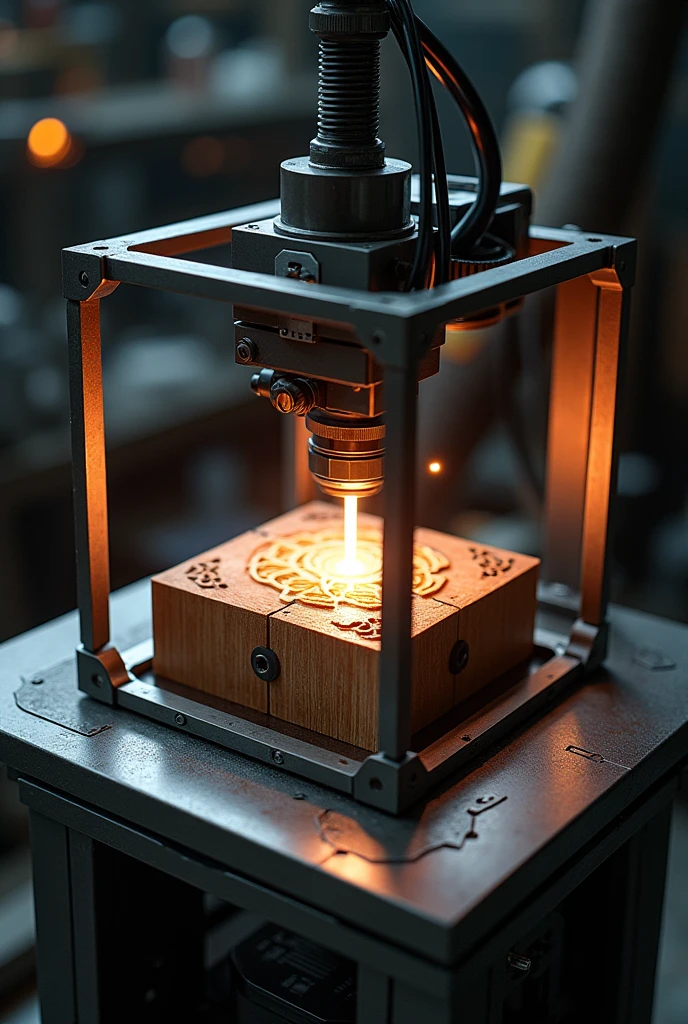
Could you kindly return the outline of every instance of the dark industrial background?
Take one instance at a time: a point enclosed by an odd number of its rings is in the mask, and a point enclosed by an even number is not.
[[[59,260],[61,247],[275,197],[281,159],[306,153],[314,130],[317,45],[307,32],[307,0],[0,0],[0,642],[66,612],[76,605],[70,479],[66,352]],[[484,97],[502,137],[506,177],[537,189],[536,220],[639,236],[642,244],[623,421],[614,600],[660,615],[688,622],[688,43],[681,0],[418,0],[414,6],[463,64]],[[119,587],[209,548],[281,511],[283,442],[278,414],[251,395],[246,374],[236,369],[227,307],[122,287],[103,305],[113,587]],[[548,362],[548,302],[527,303],[517,333],[503,328],[453,338],[442,375],[421,388],[420,520],[481,540],[538,554]],[[24,818],[4,780],[0,785],[0,1021],[33,1021],[31,899]],[[656,1014],[656,1024],[686,1024],[688,1009],[688,812],[678,806]],[[385,44],[383,133],[390,155],[413,158],[416,143],[406,72],[392,40]],[[452,110],[442,105],[449,166],[455,172],[472,173],[468,138]],[[429,458],[443,464],[437,476],[426,473]]]

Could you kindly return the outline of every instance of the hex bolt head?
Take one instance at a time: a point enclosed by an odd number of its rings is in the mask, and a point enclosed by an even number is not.
[[[175,716],[174,722],[180,727],[186,725],[187,721],[186,717],[182,714],[178,712]]]
[[[256,361],[257,351],[255,344],[250,338],[244,338],[237,342],[235,350],[236,361],[243,364],[247,364]]]
[[[464,671],[468,664],[470,652],[468,643],[463,640],[459,640],[454,646],[451,652],[449,660],[449,669],[451,674],[457,675]]]
[[[275,652],[266,647],[256,647],[251,654],[251,665],[254,672],[263,681],[270,682],[274,681],[280,674],[280,663]]]
[[[281,767],[285,761],[284,755],[281,751],[277,750],[272,750],[270,755],[273,762]]]

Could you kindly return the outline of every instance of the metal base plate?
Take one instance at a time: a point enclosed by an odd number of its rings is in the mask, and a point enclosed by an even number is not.
[[[479,755],[516,726],[547,705],[582,672],[581,662],[573,656],[553,653],[565,647],[565,637],[547,633],[547,646],[536,646],[532,660],[500,678],[467,703],[460,706],[415,737],[414,749],[403,762],[394,762],[377,753],[373,755],[322,736],[157,677],[152,670],[152,641],[143,642],[121,656],[130,679],[110,691],[115,704],[167,725],[349,795],[361,802],[392,813],[401,813],[429,791],[431,787]],[[90,695],[100,698],[89,686]]]

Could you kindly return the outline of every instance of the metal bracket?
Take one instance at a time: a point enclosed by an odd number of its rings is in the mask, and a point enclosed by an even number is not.
[[[368,757],[359,769],[354,779],[353,795],[355,799],[374,807],[395,814],[401,813],[423,796],[429,788],[430,778],[418,754],[409,751],[401,762],[386,757],[383,753],[377,753]]]
[[[129,673],[119,652],[115,647],[109,646],[95,653],[88,651],[81,645],[77,650],[77,665],[79,689],[86,694],[103,703],[113,706],[116,702],[116,692],[118,687],[131,681],[133,677]]]
[[[589,674],[599,667],[605,660],[608,648],[609,630],[609,623],[605,622],[598,626],[587,623],[579,618],[572,627],[567,648],[566,654],[579,660],[583,667],[585,674]]]
[[[320,279],[320,264],[312,254],[300,251],[282,250],[275,258],[275,275],[279,277],[291,278],[309,283],[318,283]]]

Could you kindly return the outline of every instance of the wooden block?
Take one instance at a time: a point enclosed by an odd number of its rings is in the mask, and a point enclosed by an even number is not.
[[[368,750],[377,750],[378,720],[378,680],[380,615],[347,607],[336,611],[294,603],[269,618],[269,644],[280,660],[281,674],[270,688],[270,713],[284,720]],[[415,597],[413,607],[412,634],[412,721],[415,732],[452,708],[454,696],[454,677],[449,670],[450,654],[456,642],[459,616],[457,610],[432,599]]]
[[[459,637],[469,644],[469,661],[465,670],[456,677],[454,701],[460,703],[490,681],[526,659],[532,654],[537,581],[540,562],[535,558],[484,545],[427,529],[418,529],[415,542],[441,550],[450,562],[445,587],[436,595],[436,599],[459,609]]]
[[[279,590],[253,579],[246,570],[252,554],[267,541],[300,533],[343,528],[341,510],[331,504],[314,501],[153,579],[155,667],[159,673],[183,684],[269,714],[276,718],[371,751],[377,748],[377,714],[380,612],[341,605],[327,608],[281,597]],[[412,726],[416,732],[531,654],[538,561],[429,530],[417,530],[415,541],[443,554],[449,561],[444,585],[433,595],[413,598]],[[250,653],[257,646],[270,646],[280,659],[281,675],[268,685],[252,673]],[[471,649],[467,668],[457,677],[450,674],[448,658],[457,639],[465,639]],[[382,532],[379,518],[361,515],[359,528]]]
[[[246,571],[246,564],[252,553],[265,539],[258,533],[252,531],[155,577],[152,581],[154,664],[156,672],[175,681],[263,712],[268,711],[268,684],[257,677],[251,667],[250,657],[253,648],[267,645],[267,616],[284,607],[277,592],[252,580]]]

